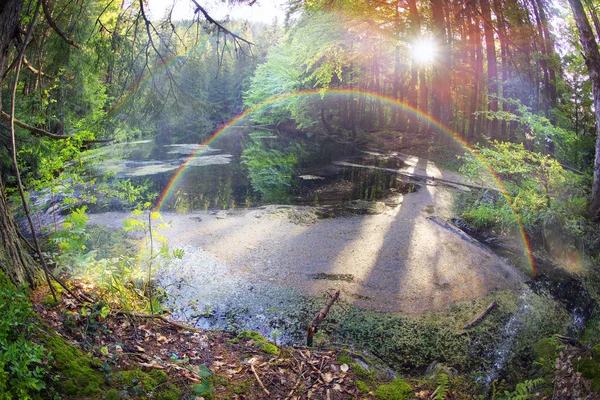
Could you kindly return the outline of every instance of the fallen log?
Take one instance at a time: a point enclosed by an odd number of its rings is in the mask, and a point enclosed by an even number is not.
[[[307,333],[307,346],[312,346],[314,334],[318,331],[318,326],[323,320],[325,318],[331,307],[339,297],[340,293],[339,288],[331,297],[324,306],[321,310],[315,317],[308,326]]]
[[[498,306],[496,302],[492,302],[482,313],[473,320],[464,326],[463,329],[465,330],[469,329],[478,324],[486,317],[489,312],[490,312]]]

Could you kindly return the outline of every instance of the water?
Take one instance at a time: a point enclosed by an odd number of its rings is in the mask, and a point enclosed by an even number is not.
[[[162,145],[147,141],[116,145],[104,151],[105,158],[100,164],[100,172],[113,174],[118,179],[131,179],[134,184],[147,186],[149,193],[165,193],[174,175],[187,159],[188,165],[171,187],[160,210],[184,213],[196,210],[245,208],[271,204],[337,206],[349,201],[361,199],[371,201],[384,199],[395,193],[413,190],[409,184],[398,179],[398,175],[388,171],[335,165],[333,161],[348,160],[361,165],[372,165],[384,168],[394,168],[402,165],[401,159],[380,159],[362,152],[352,145],[329,142],[319,142],[300,137],[292,138],[259,132],[248,135],[240,134],[225,135],[208,146],[192,144]]]

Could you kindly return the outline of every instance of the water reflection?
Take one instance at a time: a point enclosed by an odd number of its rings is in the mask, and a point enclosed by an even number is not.
[[[268,204],[291,204],[325,206],[337,206],[352,200],[374,201],[388,197],[397,192],[406,192],[406,184],[399,180],[397,175],[389,170],[397,169],[402,161],[372,156],[349,144],[342,144],[329,141],[319,141],[315,138],[293,137],[260,131],[247,134],[238,133],[221,137],[209,146],[193,144],[162,145],[151,142],[139,142],[134,144],[113,146],[106,153],[111,157],[101,163],[104,172],[111,172],[118,178],[131,178],[134,183],[150,183],[149,191],[162,194],[167,189],[176,171],[188,160],[187,167],[173,184],[163,204],[162,209],[184,213],[194,210],[223,209],[258,206]],[[375,166],[379,168],[369,169],[332,164],[340,160],[352,160],[354,164]]]

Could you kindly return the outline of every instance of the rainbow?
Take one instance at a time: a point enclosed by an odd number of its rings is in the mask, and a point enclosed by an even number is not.
[[[367,91],[345,88],[326,89],[313,89],[277,95],[267,99],[260,103],[250,107],[229,121],[203,141],[199,149],[190,155],[176,171],[173,175],[160,196],[154,210],[159,211],[175,185],[192,160],[201,153],[209,145],[231,128],[247,117],[276,103],[287,101],[291,99],[295,99],[313,96],[319,96],[323,98],[330,95],[362,95],[381,101],[389,105],[402,108],[418,117],[428,121],[430,125],[453,138],[456,142],[472,154],[484,166],[510,207],[517,223],[520,237],[523,244],[528,266],[532,274],[536,275],[535,261],[532,254],[531,245],[524,228],[514,207],[513,202],[504,184],[498,175],[475,149],[459,134],[438,120],[412,106],[391,97]]]

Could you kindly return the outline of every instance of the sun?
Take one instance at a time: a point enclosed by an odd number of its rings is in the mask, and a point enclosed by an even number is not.
[[[423,64],[431,63],[435,59],[437,52],[437,47],[434,41],[430,38],[422,38],[412,43],[411,47],[412,57],[416,62]]]

